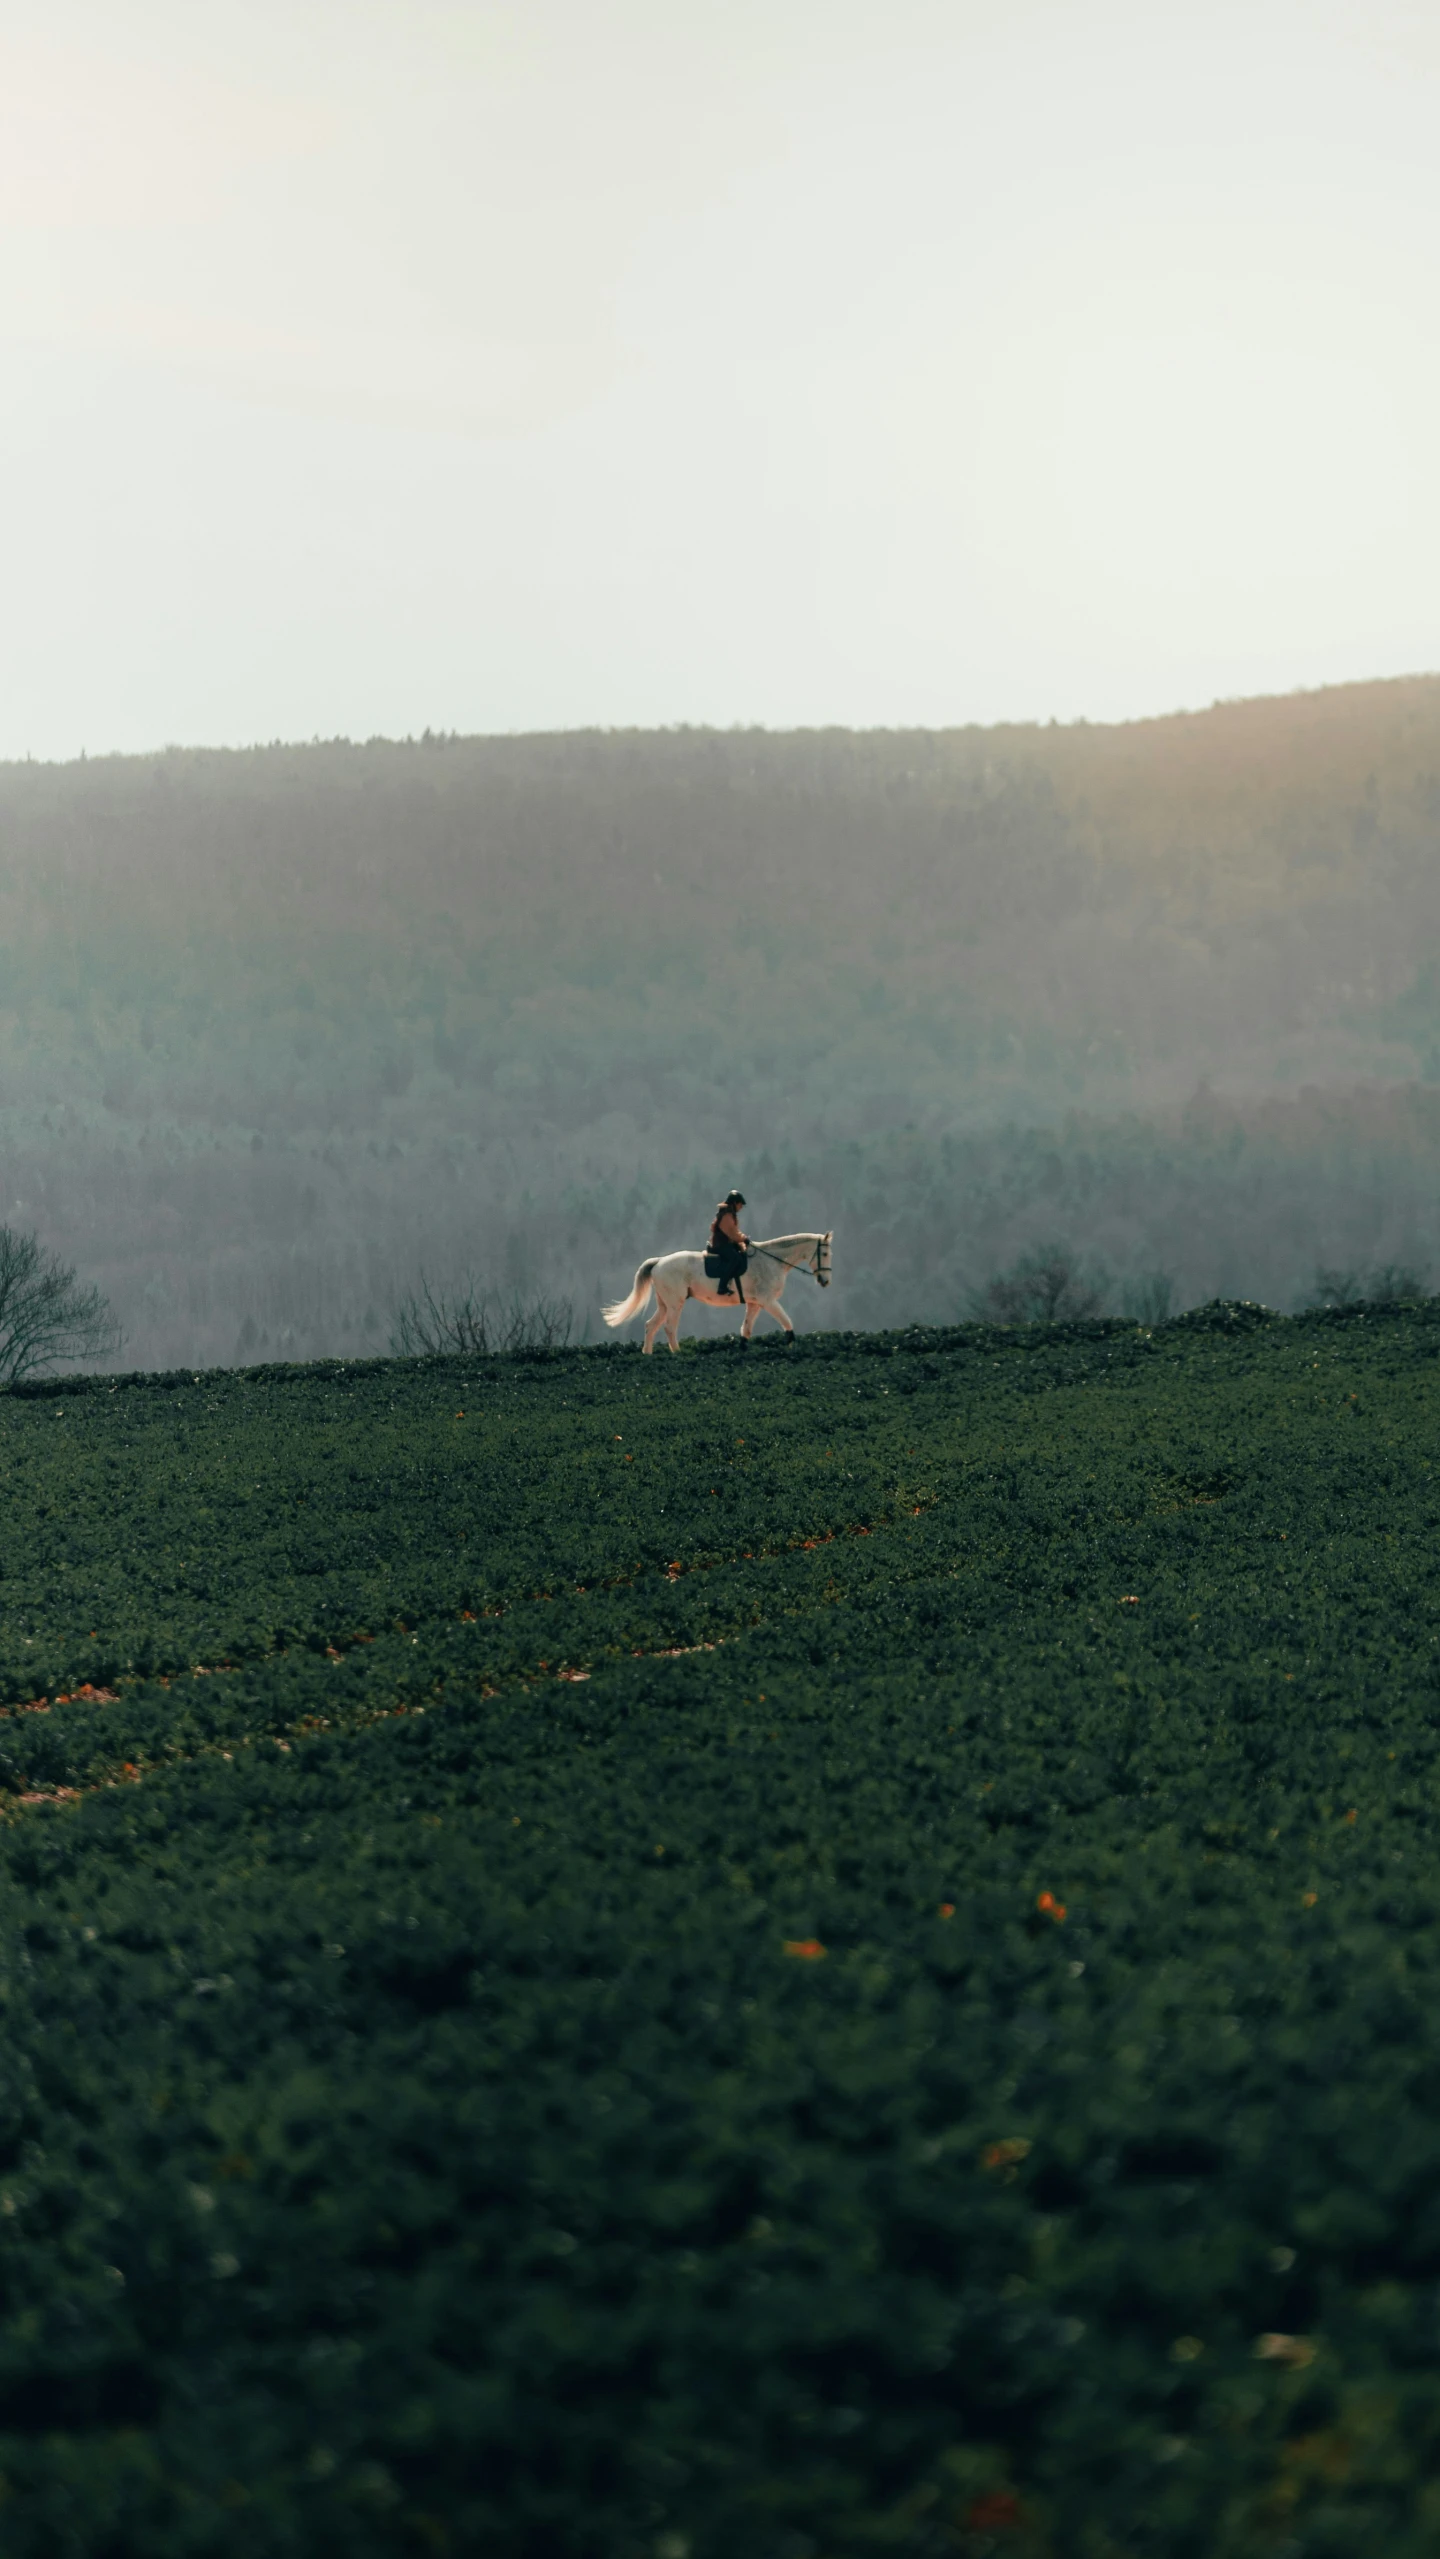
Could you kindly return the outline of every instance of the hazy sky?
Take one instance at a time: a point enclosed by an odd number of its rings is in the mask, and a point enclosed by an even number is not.
[[[1440,9],[1411,0],[481,0],[0,0],[0,755],[326,734],[700,721],[893,723],[1130,713],[1440,663]]]

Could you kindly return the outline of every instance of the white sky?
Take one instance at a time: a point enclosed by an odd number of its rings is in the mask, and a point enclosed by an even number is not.
[[[891,723],[1125,715],[1234,694],[1440,666],[1440,12],[1431,0],[309,0],[0,0],[0,755],[334,734],[674,722]]]

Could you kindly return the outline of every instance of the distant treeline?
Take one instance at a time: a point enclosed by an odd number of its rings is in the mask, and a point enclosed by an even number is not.
[[[572,1294],[579,1322],[651,1249],[696,1240],[718,1190],[740,1181],[753,1232],[834,1225],[837,1288],[796,1315],[858,1325],[944,1317],[1020,1253],[1058,1238],[1123,1282],[1164,1269],[1182,1302],[1220,1291],[1295,1303],[1318,1270],[1440,1263],[1440,679],[1414,679],[1119,727],[793,735],[696,732],[329,745],[0,768],[0,1221],[37,1229],[111,1295],[133,1360],[223,1360],[383,1346],[394,1305],[418,1275]]]

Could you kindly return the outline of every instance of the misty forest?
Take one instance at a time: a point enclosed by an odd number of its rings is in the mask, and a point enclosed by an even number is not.
[[[1371,683],[1133,723],[869,733],[682,730],[191,750],[0,768],[0,1224],[38,1236],[110,1301],[124,1367],[243,1364],[384,1351],[418,1287],[500,1310],[542,1301],[588,1340],[643,1254],[699,1243],[716,1196],[738,1183],[753,1234],[834,1227],[835,1290],[792,1289],[796,1323],[860,1328],[1101,1311],[1157,1316],[1220,1295],[1294,1306],[1434,1286],[1440,1258],[1440,678]]]

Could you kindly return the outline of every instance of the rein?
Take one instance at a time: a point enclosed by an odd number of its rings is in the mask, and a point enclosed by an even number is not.
[[[811,1251],[794,1261],[787,1260],[785,1256],[768,1247],[752,1244],[749,1248],[749,1257],[752,1262],[758,1258],[766,1258],[776,1262],[786,1269],[809,1268],[818,1279],[824,1237],[815,1237]]]

